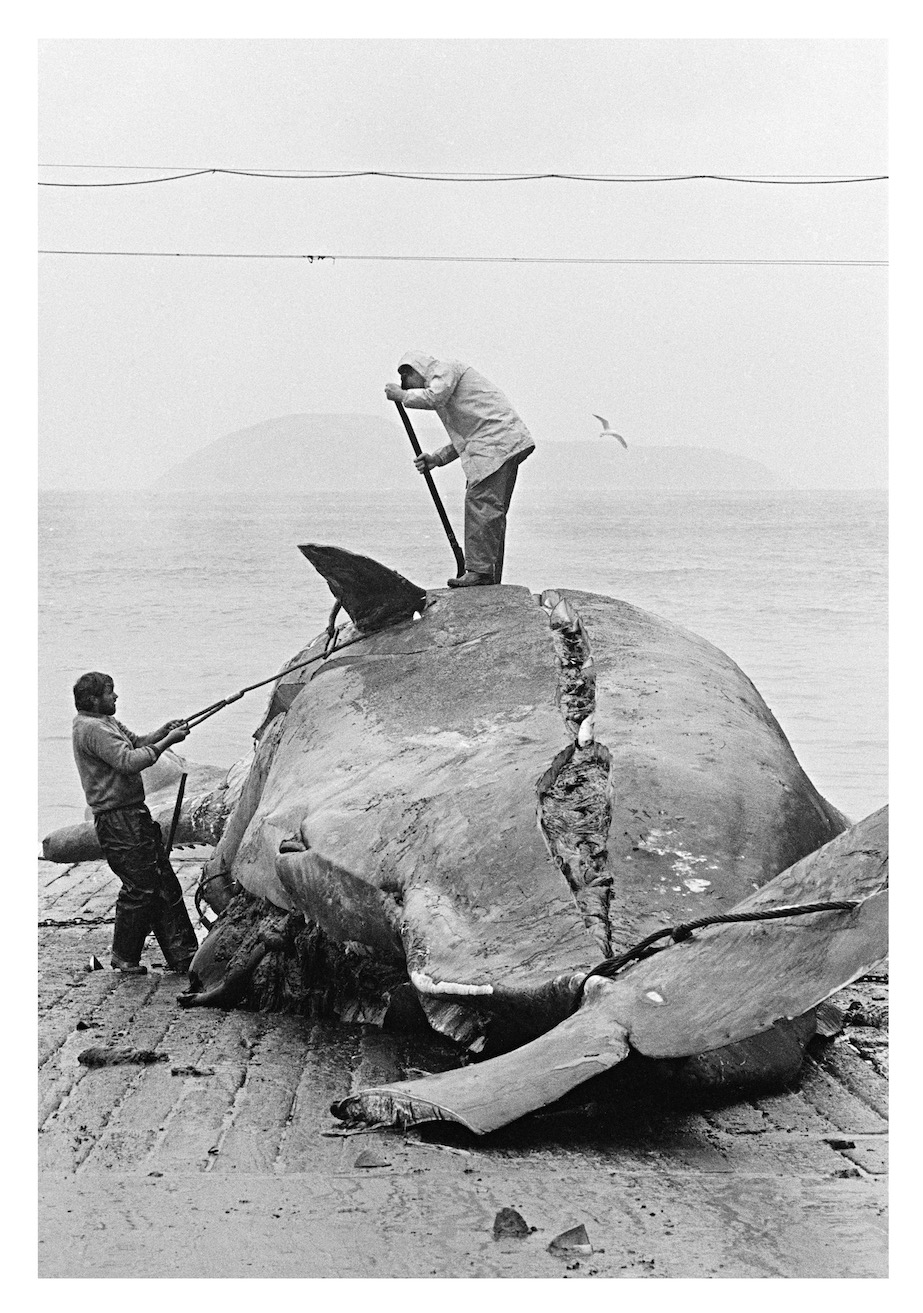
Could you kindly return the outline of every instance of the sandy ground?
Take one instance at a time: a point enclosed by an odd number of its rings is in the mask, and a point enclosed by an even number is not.
[[[574,1279],[589,1277],[882,1277],[886,1275],[886,982],[878,977],[843,992],[836,1001],[851,1009],[843,1036],[813,1047],[798,1087],[762,1098],[695,1110],[611,1103],[546,1112],[481,1141],[454,1127],[344,1135],[328,1104],[358,1085],[453,1065],[451,1050],[437,1041],[266,1014],[179,1009],[174,999],[185,982],[159,969],[156,945],[145,955],[151,973],[135,980],[86,968],[93,953],[107,967],[116,882],[103,862],[67,867],[40,862],[39,1185],[39,1277],[500,1277]],[[77,1054],[97,1045],[149,1048],[165,1059],[147,1066],[85,1067]],[[553,1237],[582,1222],[594,1253],[558,1256],[547,1251]],[[494,1239],[493,1218],[504,1207],[516,1208],[531,1229],[523,1238]],[[185,853],[176,868],[190,893],[200,872],[196,854]],[[369,1150],[378,1166],[356,1163]]]

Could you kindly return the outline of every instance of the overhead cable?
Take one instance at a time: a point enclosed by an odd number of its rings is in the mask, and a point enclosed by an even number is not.
[[[215,170],[205,169],[164,178],[153,178],[132,180],[120,182],[86,183],[75,183],[39,182],[39,186],[92,188],[97,187],[128,187],[173,181],[214,173]]]
[[[215,252],[192,252],[59,249],[39,249],[40,255],[154,258],[236,259],[247,260],[305,260],[310,263],[328,261],[425,262],[479,264],[507,263],[518,264],[598,265],[686,265],[709,266],[805,266],[886,267],[889,261],[865,259],[646,258],[544,257],[494,256],[337,254]]]
[[[600,174],[551,172],[529,173],[502,173],[402,172],[381,170],[319,171],[235,169],[212,167],[174,173],[165,177],[103,182],[65,182],[39,181],[39,186],[75,188],[122,187],[175,181],[206,175],[218,175],[285,180],[308,181],[377,178],[446,183],[485,183],[554,180],[602,183],[627,183],[685,182],[703,180],[764,185],[836,185],[887,180],[888,175],[736,175],[714,174]],[[63,165],[39,165],[42,168],[77,169],[145,169],[164,172],[152,166]]]

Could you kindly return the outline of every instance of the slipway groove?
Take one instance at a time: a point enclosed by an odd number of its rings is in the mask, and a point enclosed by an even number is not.
[[[674,1277],[701,1276],[880,1277],[886,1275],[886,1029],[887,984],[880,971],[836,996],[848,1019],[843,1035],[813,1045],[798,1085],[740,1102],[685,1107],[612,1094],[552,1107],[481,1141],[449,1126],[345,1135],[328,1106],[354,1087],[448,1069],[456,1063],[453,1048],[437,1037],[383,1032],[289,1016],[176,1007],[183,979],[153,970],[144,978],[123,981],[107,970],[86,972],[91,954],[107,965],[111,926],[93,925],[40,929],[40,1054],[44,1111],[40,1133],[40,1276],[223,1276]],[[41,918],[100,913],[114,905],[115,879],[101,861],[73,867],[66,882],[51,863],[40,863]],[[89,1069],[76,1060],[85,1047],[128,1045],[169,1055],[153,1065]],[[546,1250],[551,1237],[580,1221],[586,1226],[595,1252],[572,1267]],[[493,1240],[492,1219],[501,1207],[515,1207],[537,1231],[521,1240]],[[190,904],[202,859],[178,857],[177,870]],[[368,1148],[386,1165],[362,1169],[355,1161]],[[162,960],[153,942],[145,956],[148,965]]]

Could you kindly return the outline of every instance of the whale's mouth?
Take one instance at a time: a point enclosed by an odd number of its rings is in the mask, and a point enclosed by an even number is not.
[[[558,704],[572,743],[557,754],[549,767],[537,781],[538,822],[552,859],[564,877],[599,948],[608,956],[612,950],[609,914],[613,878],[607,871],[607,844],[612,815],[611,757],[607,748],[593,739],[592,727],[595,708],[595,674],[588,634],[574,606],[553,589],[541,594],[541,606],[548,612],[558,671]]]

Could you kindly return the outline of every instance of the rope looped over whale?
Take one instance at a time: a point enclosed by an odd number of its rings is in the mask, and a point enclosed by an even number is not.
[[[833,901],[768,909],[764,911],[729,913],[701,918],[672,927],[668,927],[653,933],[619,956],[604,960],[586,974],[580,986],[580,994],[590,978],[596,976],[611,978],[632,961],[649,955],[668,945],[652,948],[659,939],[670,938],[674,944],[690,939],[695,930],[714,925],[756,922],[827,911],[852,911],[859,905],[859,901],[847,901]]]

